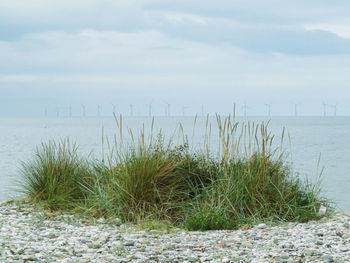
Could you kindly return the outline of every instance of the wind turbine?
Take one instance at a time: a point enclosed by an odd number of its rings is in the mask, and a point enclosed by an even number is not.
[[[247,106],[246,101],[243,106],[244,114],[244,118],[246,118],[247,114]]]
[[[298,107],[301,103],[290,102],[294,105],[294,116],[298,116]]]
[[[171,115],[170,108],[171,110],[171,104],[170,104],[167,102],[165,102],[165,103],[167,107],[165,109],[166,116],[170,117]]]
[[[69,116],[71,119],[72,115],[72,107],[73,106],[69,105]]]
[[[83,103],[81,106],[82,106],[82,114],[84,118],[86,115],[86,107]]]
[[[133,104],[130,104],[130,115],[132,118],[133,114]]]
[[[322,102],[323,106],[323,116],[326,116],[327,114],[326,107],[327,109],[327,104],[324,102]]]
[[[337,104],[333,105],[330,106],[334,109],[334,116],[337,116]]]
[[[182,115],[185,116],[185,110],[188,108],[190,108],[184,105],[182,105]]]
[[[299,103],[294,103],[294,116],[298,116],[298,106],[301,104]]]
[[[99,104],[97,106],[97,116],[100,117],[101,115],[101,108]]]
[[[116,113],[116,105],[112,103],[111,103],[113,109],[112,112],[114,116]]]
[[[152,101],[148,104],[145,105],[148,107],[148,116],[151,117],[152,115]]]
[[[148,106],[148,114],[150,118],[152,115],[152,105],[151,102]]]
[[[266,108],[267,106],[268,112],[268,117],[271,117],[271,104],[265,104]]]
[[[59,110],[60,112],[60,108],[56,105],[56,116],[59,117],[59,113],[60,113]]]

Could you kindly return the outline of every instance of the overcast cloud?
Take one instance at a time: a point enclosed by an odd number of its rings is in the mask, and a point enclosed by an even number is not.
[[[265,103],[272,103],[272,114],[289,115],[293,113],[293,103],[300,103],[301,114],[312,115],[322,114],[322,100],[331,105],[338,103],[339,114],[349,115],[350,51],[350,2],[337,0],[329,1],[232,0],[222,1],[194,0],[145,0],[0,0],[0,115],[41,114],[46,107],[52,115],[56,107],[67,108],[71,103],[77,115],[81,104],[87,104],[91,108],[98,104],[104,105],[104,114],[110,113],[111,103],[119,105],[120,112],[126,114],[130,104],[134,104],[140,114],[147,114],[146,104],[153,102],[158,113],[163,115],[165,102],[173,104],[173,114],[181,114],[181,105],[187,105],[189,113],[199,112],[202,103],[210,113],[230,111],[234,102],[241,106],[246,102],[250,107],[250,114],[263,115],[266,111]]]

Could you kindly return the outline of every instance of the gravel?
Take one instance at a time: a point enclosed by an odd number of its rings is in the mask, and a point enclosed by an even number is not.
[[[169,233],[158,230],[138,230],[134,227],[121,224],[120,219],[109,222],[101,219],[92,224],[71,215],[59,215],[34,209],[32,205],[23,203],[8,202],[0,204],[0,262],[111,262],[115,263],[122,262],[249,262],[253,263],[264,262],[290,263],[295,262],[316,262],[335,263],[350,262],[350,214],[338,211],[330,218],[326,217],[318,222],[313,221],[306,223],[290,223],[274,226],[267,224],[261,224],[249,229],[222,231],[190,232],[178,229]]]

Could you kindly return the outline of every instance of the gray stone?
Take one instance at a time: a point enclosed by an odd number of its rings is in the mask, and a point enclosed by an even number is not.
[[[341,246],[340,249],[341,252],[346,252],[350,251],[350,244],[349,242],[348,246]]]
[[[110,221],[109,222],[110,225],[119,226],[123,225],[122,224],[122,220],[118,218],[116,218]]]
[[[135,242],[134,244],[134,241],[127,241],[123,243],[125,247],[126,246],[134,246]]]
[[[322,256],[321,259],[324,263],[333,263],[334,261],[334,260],[333,256],[329,255],[324,255],[326,256]]]
[[[260,229],[264,229],[268,226],[267,225],[263,223],[256,226],[258,227],[256,228]]]

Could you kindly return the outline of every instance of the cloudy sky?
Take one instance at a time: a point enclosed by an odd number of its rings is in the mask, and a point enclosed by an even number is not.
[[[271,104],[271,115],[294,115],[294,103],[299,103],[298,110],[300,115],[321,115],[323,111],[322,102],[327,103],[327,114],[331,116],[337,103],[338,115],[350,115],[350,1],[340,0],[295,0],[291,1],[267,0],[117,0],[0,0],[0,115],[40,115],[47,109],[48,115],[55,115],[57,107],[61,115],[67,114],[67,108],[71,105],[75,116],[81,114],[83,103],[91,116],[96,113],[96,105],[100,103],[102,114],[110,114],[113,103],[123,115],[129,113],[131,103],[135,114],[148,114],[147,104],[152,103],[154,114],[164,114],[167,103],[171,104],[171,114],[193,114],[201,111],[202,103],[206,112],[229,112],[235,102],[241,115],[245,102],[249,115],[264,115],[268,112],[266,104]]]

